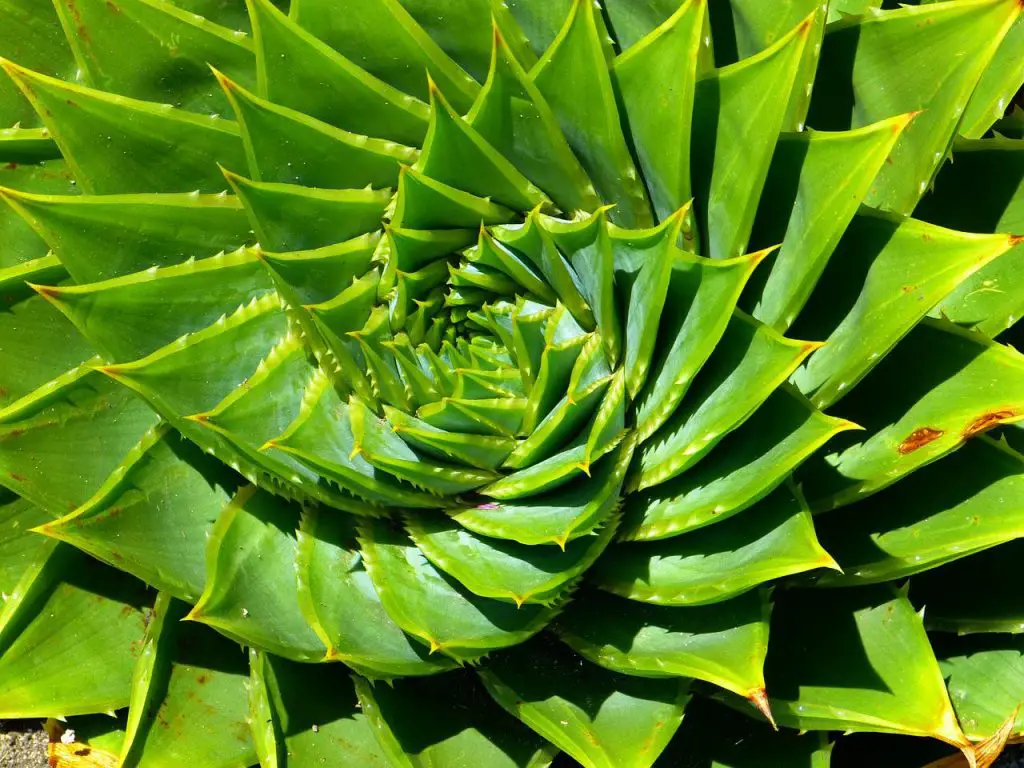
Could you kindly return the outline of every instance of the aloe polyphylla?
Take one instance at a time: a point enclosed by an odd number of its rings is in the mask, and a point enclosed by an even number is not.
[[[873,731],[942,740],[982,767],[1024,729],[1024,607],[1018,578],[1024,520],[1024,358],[1010,338],[1024,302],[1024,139],[1009,104],[1024,80],[1024,25],[1018,0],[957,0],[887,9],[877,0],[357,0],[0,0],[0,156],[0,718],[61,717],[74,732],[51,749],[69,765],[494,767],[827,766],[837,731]]]

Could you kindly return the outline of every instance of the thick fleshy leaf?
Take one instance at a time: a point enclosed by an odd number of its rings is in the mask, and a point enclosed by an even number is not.
[[[844,573],[823,575],[817,582],[824,585],[845,585],[894,580],[1024,536],[1024,456],[987,437],[978,437],[945,459],[931,464],[862,503],[817,519],[816,527],[823,544],[836,558]]]
[[[700,461],[723,437],[741,425],[818,345],[786,339],[738,310],[733,316],[710,358],[679,406],[669,419],[640,449],[638,475],[632,486],[641,489],[670,480]]]
[[[0,14],[5,20],[0,36],[0,57],[15,58],[27,66],[52,76],[72,78],[76,67],[73,54],[65,36],[55,9],[49,5],[41,5],[33,0],[4,0],[0,6]],[[19,124],[27,127],[41,124],[39,117],[14,84],[9,79],[0,77],[0,130]]]
[[[0,483],[45,509],[54,517],[66,514],[88,500],[101,486],[129,452],[158,420],[156,414],[143,402],[129,391],[98,373],[81,368],[41,388],[9,409],[0,427]],[[83,451],[82,445],[89,445],[91,450]]]
[[[325,511],[304,514],[299,535],[299,602],[305,616],[327,647],[327,658],[340,660],[366,676],[387,678],[428,674],[448,670],[456,665],[441,654],[428,655],[428,647],[406,636],[386,612],[366,569],[356,538],[356,530],[350,518]]]
[[[612,672],[577,657],[564,646],[548,638],[540,638],[494,658],[480,674],[490,693],[505,709],[588,768],[646,768],[654,763],[682,722],[684,708],[689,699],[687,679],[643,679]]]
[[[76,0],[54,3],[76,55],[76,61],[82,69],[80,79],[94,88],[140,99],[169,103],[196,112],[220,113],[226,109],[227,103],[210,75],[208,63],[247,84],[255,81],[255,64],[251,42],[244,33],[227,29],[167,3],[158,4],[141,0],[117,0],[116,12],[103,0]],[[130,49],[124,46],[125,39],[134,41]]]
[[[77,181],[67,163],[59,158],[31,164],[7,156],[0,156],[0,187],[5,191],[13,189],[36,194],[71,195],[77,191]],[[15,266],[23,262],[42,258],[47,255],[47,245],[24,219],[10,205],[2,205],[0,209],[0,236],[5,246],[0,252],[0,270]],[[5,201],[11,200],[4,194]]]
[[[706,4],[697,0],[680,4],[671,17],[615,61],[613,72],[631,135],[650,194],[655,212],[659,219],[666,219],[690,200],[690,134],[699,56]],[[613,3],[609,8],[614,23],[617,14],[627,14],[628,3]],[[642,8],[650,3],[637,4],[637,14],[654,13],[654,9]],[[675,3],[660,1],[653,4],[671,7]],[[621,26],[616,24],[615,29],[618,34]],[[632,30],[633,24],[624,25]]]
[[[391,197],[391,190],[355,189],[319,189],[287,184],[252,181],[233,174],[227,174],[227,179],[245,207],[260,245],[270,251],[288,252],[319,248],[344,241],[377,230],[383,213]]]
[[[249,657],[253,673],[250,685],[250,700],[255,698],[260,706],[251,708],[254,733],[262,727],[273,736],[260,752],[260,764],[266,766],[288,766],[292,768],[346,768],[356,765],[367,768],[391,768],[389,763],[375,736],[369,713],[362,713],[354,682],[338,664],[329,666],[300,664],[266,654],[252,652]]]
[[[1013,584],[1024,553],[1024,538],[1015,540],[919,574],[912,579],[910,595],[915,604],[924,607],[926,627],[932,630],[962,634],[988,632],[1024,633],[1024,596]]]
[[[466,529],[453,520],[438,516],[410,515],[406,519],[406,527],[413,541],[425,557],[476,595],[523,604],[528,603],[550,604],[558,600],[593,563],[607,546],[615,532],[617,520],[608,521],[595,535],[578,538],[563,546],[531,546],[509,541],[481,536]]]
[[[920,219],[967,231],[1024,234],[1024,141],[998,138],[981,141],[959,141],[954,144],[953,161],[942,168],[931,191],[921,202],[915,212]],[[1018,245],[966,279],[933,310],[933,315],[943,315],[961,325],[972,326],[993,338],[1024,315],[1024,287],[1017,278],[1024,266],[1024,243]],[[1018,22],[1017,28],[1024,29],[1024,23]]]
[[[717,259],[735,258],[745,253],[756,212],[756,204],[767,177],[775,145],[783,126],[789,95],[794,85],[812,23],[810,16],[762,53],[713,72],[698,82],[695,94],[693,133],[693,186],[702,254]]]
[[[5,600],[0,619],[0,717],[22,718],[107,712],[125,706],[129,702],[132,670],[148,617],[152,600],[142,583],[101,564],[66,545],[42,546],[22,573],[18,583]]]
[[[262,97],[353,133],[392,140],[408,146],[418,146],[426,135],[428,110],[424,103],[379,80],[292,21],[267,0],[247,0],[252,20],[257,53],[258,91]]]
[[[524,211],[539,205],[550,205],[547,196],[523,175],[518,169],[453,110],[436,86],[432,86],[430,94],[431,112],[430,126],[423,145],[423,150],[415,166],[424,175],[479,196],[485,196],[512,209]]]
[[[306,621],[299,607],[297,575],[295,564],[297,553],[296,531],[299,524],[299,508],[252,487],[240,490],[218,520],[208,540],[206,585],[200,599],[187,618],[206,623],[240,642],[269,650],[284,657],[307,661],[320,660],[324,655],[324,645]]]
[[[371,725],[389,765],[404,768],[432,768],[436,766],[495,768],[547,768],[556,752],[552,746],[506,715],[497,707],[470,672],[459,672],[436,678],[400,681],[392,685],[375,684],[356,678],[355,685],[361,707]]]
[[[593,465],[590,476],[577,477],[565,485],[551,492],[513,501],[489,502],[452,509],[450,513],[454,520],[468,529],[482,535],[511,540],[528,545],[555,543],[563,545],[568,541],[590,533],[607,520],[619,504],[619,496],[626,470],[632,457],[632,444],[627,440],[620,448]]]
[[[997,732],[1009,718],[1013,717],[1010,733],[1014,737],[1024,733],[1024,715],[1021,711],[1020,691],[1024,683],[1024,637],[993,633],[967,637],[941,636],[936,643],[936,653],[956,714],[966,736],[973,740],[987,739]]]
[[[473,129],[551,197],[553,201],[569,215],[580,210],[592,210],[599,202],[595,190],[572,151],[550,107],[510,49],[506,39],[497,28],[494,32],[494,49],[486,82],[466,119]],[[501,6],[494,6],[496,14]]]
[[[1024,82],[1024,20],[1019,16],[1004,37],[981,78],[966,107],[959,129],[960,134],[969,138],[979,138],[998,120],[1003,117],[1007,107]]]
[[[885,585],[854,590],[826,591],[799,590],[780,594],[773,611],[772,638],[766,664],[766,676],[773,714],[780,725],[808,730],[880,731],[934,737],[960,747],[967,744],[956,718],[921,619],[908,600]],[[809,633],[801,617],[814,616],[814,633]]]
[[[4,189],[0,194],[38,233],[76,281],[84,283],[108,279],[156,267],[172,266],[191,259],[205,258],[221,252],[236,250],[252,241],[250,225],[237,199],[220,195],[197,196],[192,194],[75,196],[57,195],[37,195]]]
[[[560,31],[549,49],[531,72],[535,85],[551,106],[569,142],[603,199],[616,205],[609,216],[623,226],[650,226],[653,222],[649,201],[632,160],[620,123],[608,65],[595,16],[598,12],[589,0],[575,0]]]
[[[498,204],[447,185],[422,174],[410,167],[403,168],[400,176],[399,189],[392,219],[393,226],[412,230],[447,229],[477,229],[482,225],[498,224],[513,220],[516,216],[512,211]]]
[[[6,601],[17,586],[23,574],[31,568],[33,562],[42,550],[49,546],[48,542],[30,530],[35,526],[49,521],[50,517],[45,510],[5,490],[0,491],[0,528],[3,532],[3,536],[0,540],[0,594],[7,596]]]
[[[239,123],[246,149],[250,174],[255,181],[297,184],[308,187],[337,188],[387,187],[396,185],[401,164],[416,161],[416,150],[389,141],[353,134],[286,107],[279,106],[260,98],[217,71],[218,77]]]
[[[791,325],[811,295],[829,259],[910,117],[898,116],[858,129],[841,132],[808,131],[783,134],[776,148],[755,221],[753,237],[756,243],[767,246],[782,242],[753,310],[754,317],[782,331]]]
[[[385,523],[368,523],[359,529],[364,562],[383,605],[393,620],[405,631],[429,644],[432,652],[440,651],[457,660],[471,660],[493,650],[520,643],[539,631],[555,615],[552,609],[538,605],[528,605],[518,608],[513,604],[476,596],[434,566],[404,533],[389,529]]]
[[[1017,237],[1001,235],[970,235],[895,216],[872,213],[856,215],[829,262],[815,292],[792,332],[800,338],[825,339],[827,343],[793,376],[793,381],[820,409],[829,406],[854,387],[921,318],[963,280],[1017,244]]]
[[[71,514],[39,527],[40,532],[66,542],[177,597],[193,602],[199,598],[206,580],[205,561],[206,539],[221,512],[230,500],[241,480],[164,426],[153,428],[127,455],[93,497]]]
[[[509,11],[524,33],[529,44],[535,54],[539,56],[545,52],[555,39],[572,7],[573,0],[511,0],[508,4]]]
[[[770,609],[767,591],[755,592],[710,606],[692,607],[666,607],[640,603],[594,590],[577,596],[554,624],[554,630],[565,643],[590,661],[617,672],[644,677],[686,677],[705,680],[741,696],[755,698],[763,695],[763,664],[768,645],[768,624]]]
[[[746,509],[776,487],[797,467],[834,435],[857,427],[850,422],[827,416],[813,409],[806,400],[786,387],[782,387],[770,396],[748,421],[728,436],[697,466],[674,480],[626,497],[621,537],[627,539],[657,539],[672,536],[726,519]]]
[[[921,322],[853,393],[843,401],[843,412],[865,427],[868,437],[851,436],[830,452],[808,464],[798,476],[815,511],[840,506],[897,482],[901,477],[959,447],[968,438],[1004,423],[1018,421],[1024,413],[1024,384],[1020,373],[1024,368],[1024,357],[1011,347],[989,341],[983,334],[965,331],[948,322],[928,320]]]
[[[232,642],[201,626],[180,621],[187,614],[187,606],[162,593],[157,599],[133,674],[127,733],[121,754],[124,765],[153,765],[157,768],[185,765],[207,768],[247,764],[257,758],[249,728],[247,703],[248,669],[245,652]]]
[[[682,726],[657,766],[694,765],[703,768],[829,768],[832,748],[827,734],[799,733],[787,730],[781,732],[763,723],[757,723],[741,714],[710,699],[695,699],[688,707]]]
[[[304,28],[381,80],[425,101],[427,97],[427,73],[436,81],[460,111],[467,110],[480,86],[445,53],[397,0],[366,0],[341,15],[330,0],[292,0],[290,17]]]
[[[193,333],[212,325],[220,318],[267,295],[274,286],[253,251],[241,250],[230,254],[214,256],[200,261],[128,275],[82,286],[37,287],[38,291],[70,319],[96,349],[100,350],[108,360],[117,362],[133,360],[149,354],[189,333]]]
[[[1019,13],[1019,6],[1002,0],[984,0],[968,3],[935,3],[843,19],[830,26],[823,43],[818,77],[821,82],[848,83],[846,88],[815,88],[808,123],[819,130],[842,130],[861,127],[895,115],[924,110],[903,133],[868,194],[866,202],[870,206],[908,215],[925,191],[944,158],[973,90],[1003,37]],[[892,50],[899,50],[907,66],[895,68],[890,65]]]
[[[243,169],[245,161],[237,123],[179,110],[170,106],[106,93],[48,77],[5,61],[3,66],[43,117],[46,125],[83,189],[94,194],[149,192],[219,192],[227,188],[216,166]]]
[[[818,543],[809,511],[796,489],[788,485],[780,488],[746,512],[744,516],[694,532],[655,543],[639,542],[620,545],[609,551],[591,570],[591,581],[601,588],[634,600],[662,605],[688,606],[718,602],[740,594],[770,580],[819,568],[835,568],[835,561]]]

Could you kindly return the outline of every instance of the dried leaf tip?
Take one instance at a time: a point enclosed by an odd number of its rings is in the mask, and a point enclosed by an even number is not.
[[[1024,239],[1024,235],[1010,235],[1008,239],[1009,247],[1014,247],[1021,243]]]
[[[774,730],[778,731],[778,727],[771,710],[770,704],[765,687],[755,689],[748,693],[747,698],[753,705],[768,721]]]
[[[29,287],[37,293],[47,299],[57,299],[62,293],[60,288],[55,286],[47,286],[25,282]]]

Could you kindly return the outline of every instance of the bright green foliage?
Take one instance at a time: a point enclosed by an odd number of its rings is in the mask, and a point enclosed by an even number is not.
[[[1005,110],[1024,82],[1024,23],[1020,0],[897,3],[844,0],[0,0],[0,717],[67,717],[76,739],[53,754],[141,768],[546,768],[828,768],[837,732],[869,731],[940,740],[986,768],[1008,737],[1024,737],[1024,603],[1018,581],[1024,540],[1024,112]]]

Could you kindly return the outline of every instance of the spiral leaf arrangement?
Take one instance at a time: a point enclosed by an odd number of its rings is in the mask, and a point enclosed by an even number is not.
[[[50,748],[66,765],[221,766],[542,767],[556,760],[597,768],[664,766],[828,766],[830,731],[888,732],[941,739],[984,767],[1024,728],[1024,607],[1017,575],[1024,548],[1024,439],[1024,357],[1007,341],[1024,305],[1024,122],[1005,107],[1024,79],[1024,25],[1018,0],[956,0],[882,11],[879,1],[590,0],[246,0],[0,0],[0,125],[0,279],[0,717],[62,717],[75,732]]]

